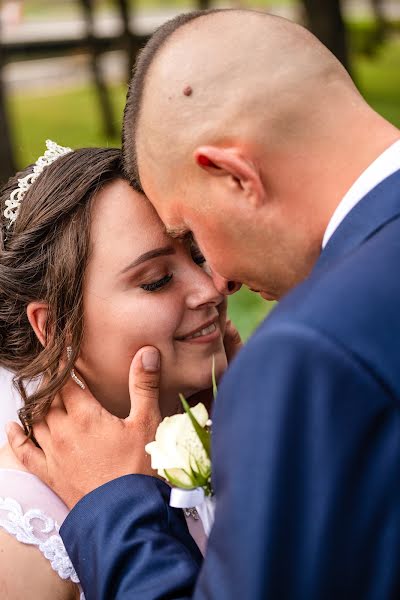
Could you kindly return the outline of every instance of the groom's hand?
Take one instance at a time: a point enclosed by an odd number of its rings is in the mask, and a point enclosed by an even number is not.
[[[239,333],[235,326],[233,324],[231,320],[227,320],[224,338],[224,346],[228,361],[228,365],[230,363],[243,346],[243,343]]]
[[[81,498],[101,485],[126,474],[136,474],[155,475],[151,468],[150,456],[145,452],[145,445],[155,439],[156,430],[161,419],[159,407],[160,353],[154,348],[147,347],[141,349],[133,359],[130,371],[131,412],[125,420],[112,415],[99,404],[87,388],[83,391],[70,379],[54,402],[46,417],[34,427],[34,435],[40,448],[27,438],[19,424],[11,423],[8,427],[8,440],[16,456],[30,472],[34,473],[60,496],[69,508],[73,507]]]

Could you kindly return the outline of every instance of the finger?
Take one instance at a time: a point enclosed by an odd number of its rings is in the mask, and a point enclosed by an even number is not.
[[[229,363],[236,355],[243,346],[242,340],[238,331],[230,319],[226,324],[225,336],[224,337],[224,344],[227,357]]]
[[[28,439],[20,425],[14,422],[7,423],[6,430],[9,444],[16,457],[29,471],[37,476],[44,481],[46,481],[47,469],[47,464],[43,451],[35,446],[32,440]]]
[[[61,393],[57,393],[53,400],[51,404],[51,408],[49,409],[58,409],[63,412],[66,413],[66,409],[63,401]]]
[[[50,409],[43,419],[43,422],[47,429],[47,433],[50,437],[56,428],[60,430],[66,429],[64,423],[67,418],[68,421],[68,415],[64,409],[51,407]],[[36,438],[38,441],[40,443],[38,438]]]
[[[44,419],[43,420],[35,424],[32,429],[34,438],[37,443],[46,456],[50,449],[51,437],[50,431],[48,426]]]
[[[56,394],[53,400],[50,408],[46,414],[43,419],[47,425],[50,430],[52,428],[53,422],[57,422],[62,418],[67,416],[67,412],[62,397],[62,390]]]
[[[41,447],[42,446],[41,441],[45,441],[47,435],[48,437],[49,435],[49,428],[45,420],[45,418],[44,418],[39,422],[38,422],[33,425],[33,429],[34,437]]]
[[[159,405],[160,365],[160,353],[155,347],[144,347],[137,352],[131,364],[129,376],[129,390],[131,401],[131,410],[128,419],[139,413],[146,413],[154,416],[159,417]]]

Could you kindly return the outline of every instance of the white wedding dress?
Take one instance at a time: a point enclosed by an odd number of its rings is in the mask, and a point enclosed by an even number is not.
[[[14,468],[4,468],[0,467],[0,527],[22,543],[34,546],[49,560],[54,571],[64,580],[69,580],[79,585],[79,579],[67,554],[58,530],[69,512],[67,508],[58,496],[40,480],[35,476],[25,471]],[[21,404],[18,393],[13,387],[11,373],[0,366],[0,448],[6,444],[5,424],[10,421],[18,421],[17,411]],[[80,600],[84,600],[84,595],[81,590]]]
[[[12,374],[4,368],[0,367],[0,448],[6,443],[6,437],[4,428],[8,421],[18,421],[17,410],[20,408],[21,404],[19,396],[12,384]]]
[[[4,468],[0,467],[0,528],[6,531],[20,542],[34,546],[49,560],[54,571],[64,580],[68,579],[79,585],[79,579],[67,554],[58,530],[68,513],[68,509],[58,496],[47,486],[35,476],[23,470],[11,468]],[[21,404],[18,392],[12,388],[12,374],[0,367],[0,448],[7,442],[4,428],[6,423],[13,420],[18,421],[17,411]],[[195,512],[187,511],[187,519],[189,530],[203,554],[205,550],[206,538],[201,522]],[[81,589],[80,599],[84,600],[84,595]]]

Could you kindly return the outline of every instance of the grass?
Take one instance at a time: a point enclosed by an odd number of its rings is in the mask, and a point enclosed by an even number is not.
[[[24,16],[29,19],[36,19],[41,18],[52,19],[61,17],[65,18],[76,15],[81,14],[81,5],[75,0],[74,2],[68,1],[61,2],[58,0],[56,2],[48,0],[25,0]],[[198,3],[194,0],[130,0],[131,8],[140,12],[148,10],[188,9],[189,10],[198,8]],[[267,8],[270,6],[279,6],[296,4],[296,0],[248,0],[242,3],[249,8]],[[96,10],[103,11],[116,11],[116,3],[111,0],[98,0],[96,3]],[[219,1],[211,2],[211,6],[234,4],[234,2],[229,3],[225,0],[225,2]]]
[[[18,93],[12,96],[9,108],[14,125],[16,150],[18,163],[22,166],[34,162],[42,152],[45,138],[54,139],[63,145],[72,147],[91,146],[120,146],[120,135],[113,138],[106,138],[101,129],[100,114],[96,94],[92,88],[86,87],[56,93],[36,94],[31,95]],[[121,85],[113,88],[111,96],[119,130],[126,92],[126,86]]]
[[[98,145],[118,146],[120,142],[119,137],[107,140],[101,131],[96,98],[92,89],[87,87],[50,94],[16,94],[11,97],[9,106],[14,128],[19,165],[25,165],[34,161],[43,151],[44,139],[50,137],[62,144],[74,147]],[[392,40],[381,47],[375,56],[369,57],[359,54],[354,55],[353,67],[356,80],[362,93],[376,110],[400,128],[400,40]],[[274,304],[263,301],[259,296],[244,289],[230,299],[230,315],[238,327],[243,337],[247,338]],[[116,115],[121,116],[125,98],[126,87],[122,85],[113,88],[112,98]]]

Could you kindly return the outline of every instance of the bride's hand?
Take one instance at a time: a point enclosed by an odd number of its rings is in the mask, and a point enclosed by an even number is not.
[[[45,419],[34,426],[34,434],[40,448],[36,447],[32,441],[26,437],[21,427],[16,422],[8,425],[8,438],[10,445],[20,462],[32,473],[36,475],[57,493],[69,508],[73,507],[81,498],[101,485],[123,475],[134,474],[156,475],[151,468],[150,458],[145,451],[145,445],[155,439],[155,434],[161,419],[159,408],[160,353],[154,348],[147,347],[139,350],[132,362],[130,373],[131,412],[126,419],[120,419],[112,415],[99,404],[86,386],[83,391],[70,379],[53,403]]]

